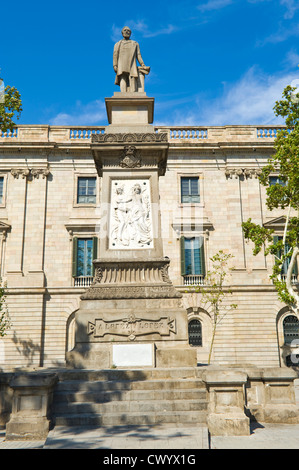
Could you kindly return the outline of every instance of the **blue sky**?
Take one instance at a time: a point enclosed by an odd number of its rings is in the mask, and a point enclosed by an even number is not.
[[[153,0],[149,2],[131,1],[84,1],[52,0],[48,2],[16,0],[1,21],[0,74],[6,85],[15,85],[22,94],[23,111],[19,124],[86,125],[107,125],[104,97],[111,97],[119,88],[114,85],[115,74],[112,65],[113,46],[120,38],[123,25],[131,26],[133,39],[139,42],[144,63],[151,67],[150,75],[146,77],[145,88],[147,95],[155,98],[154,125],[183,125],[278,124],[273,112],[273,105],[280,97],[285,86],[289,84],[299,85],[299,0],[191,0],[166,2]]]

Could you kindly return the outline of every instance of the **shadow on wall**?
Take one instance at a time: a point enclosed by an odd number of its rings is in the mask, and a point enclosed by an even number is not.
[[[41,346],[37,344],[36,344],[31,340],[23,340],[18,338],[15,332],[14,333],[12,340],[16,347],[16,349],[22,358],[24,358],[26,362],[26,367],[29,367],[33,365],[39,365],[40,361]],[[37,357],[38,354],[38,359]]]

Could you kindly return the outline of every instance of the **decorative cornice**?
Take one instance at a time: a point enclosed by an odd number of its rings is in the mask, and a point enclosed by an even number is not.
[[[30,174],[30,170],[28,169],[11,169],[11,173],[14,178],[19,179],[19,176],[22,176],[23,180],[24,179]]]
[[[47,168],[41,168],[43,169],[36,168],[28,169],[30,168],[24,169],[16,169],[12,168],[11,171],[12,176],[17,179],[18,179],[20,175],[24,180],[26,177],[30,177],[30,176],[34,178],[39,179],[40,174],[41,175],[43,179],[48,177],[47,176],[50,174],[50,170]]]
[[[261,174],[261,169],[243,168],[228,168],[225,170],[225,174],[227,178],[253,178],[258,178]]]
[[[127,142],[138,143],[155,143],[168,142],[168,133],[152,133],[121,133],[93,134],[91,140],[92,143],[123,143]]]

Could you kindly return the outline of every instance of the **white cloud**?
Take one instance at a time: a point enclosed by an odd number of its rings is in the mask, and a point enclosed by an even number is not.
[[[299,8],[299,4],[298,0],[280,0],[281,5],[282,5],[286,6],[287,10],[284,16],[285,19],[292,19],[294,16],[296,12]]]
[[[291,68],[299,66],[299,54],[294,50],[290,50],[287,54],[284,62]]]
[[[209,0],[207,3],[201,4],[197,6],[197,9],[204,13],[205,12],[215,10],[217,10],[233,3],[233,1],[231,0]]]
[[[296,37],[299,36],[299,26],[298,24],[294,24],[293,26],[287,27],[280,25],[279,30],[261,41],[259,41],[257,45],[262,46],[268,43],[277,44],[285,41],[292,37]]]
[[[291,84],[294,79],[298,78],[298,74],[292,73],[286,73],[282,75],[267,76],[254,67],[252,66],[238,82],[229,85],[225,84],[223,92],[221,96],[208,101],[199,96],[199,98],[193,97],[196,102],[195,106],[178,107],[170,112],[171,118],[171,122],[165,118],[165,125],[193,125],[202,126],[240,125],[272,125],[283,124],[282,120],[274,115],[273,107],[276,101],[281,99],[283,90],[287,85]]]
[[[148,38],[157,36],[162,35],[167,35],[172,33],[178,30],[176,26],[172,24],[168,24],[167,26],[155,29],[146,24],[145,20],[128,20],[122,25],[124,26],[119,27],[113,24],[112,29],[112,33],[111,38],[113,42],[119,41],[122,37],[121,30],[125,25],[129,27],[132,31],[132,38],[135,32],[141,33],[142,37]]]
[[[79,100],[70,112],[62,112],[53,117],[50,121],[50,125],[72,125],[77,126],[82,125],[91,126],[96,125],[100,125],[107,120],[107,117],[105,109],[105,105],[101,100],[96,100],[84,105]]]

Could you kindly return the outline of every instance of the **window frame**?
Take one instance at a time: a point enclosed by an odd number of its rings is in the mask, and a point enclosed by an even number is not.
[[[178,174],[177,172],[178,183],[177,181],[178,187],[178,201],[179,207],[185,206],[187,205],[188,207],[193,206],[197,206],[204,207],[204,180],[203,173],[196,172],[192,173],[191,172],[185,173],[179,172]],[[198,190],[199,202],[182,202],[182,178],[198,178]]]
[[[100,192],[99,184],[98,180],[100,179],[93,173],[76,173],[74,176],[74,191],[73,206],[76,207],[96,207],[99,203],[99,196]],[[95,179],[95,202],[78,202],[79,194],[79,179],[82,178],[91,178]]]
[[[287,185],[287,182],[285,182],[281,181],[281,180],[274,183],[271,183],[271,178],[275,178],[279,180],[279,175],[271,174],[273,175],[269,175],[269,186],[275,186],[273,185],[278,184],[284,187]]]
[[[203,326],[202,322],[200,318],[196,318],[192,317],[193,318],[188,319],[188,343],[190,347],[202,348],[203,346]],[[191,344],[190,341],[190,331],[189,329],[192,322],[194,323],[197,322],[200,324],[200,334],[201,344]]]
[[[201,234],[195,234],[197,233],[191,235],[186,233],[182,233],[180,239],[180,255],[181,271],[181,275],[184,279],[185,276],[203,276],[204,279],[206,275],[206,255],[205,236]],[[185,239],[195,239],[197,238],[202,241],[199,245],[199,252],[200,270],[201,272],[197,274],[193,273],[186,273],[186,256]]]
[[[6,202],[7,184],[7,174],[5,173],[0,172],[0,178],[3,178],[3,187],[2,202],[0,199],[0,208],[5,208],[6,206]]]
[[[98,249],[98,245],[99,239],[95,236],[91,236],[88,234],[78,236],[74,236],[72,240],[72,278],[85,277],[93,277],[95,272],[95,269],[93,263],[92,264],[92,270],[91,275],[78,275],[78,241],[81,240],[92,240],[92,262],[97,258]]]
[[[289,345],[289,347],[292,343],[292,341],[297,341],[299,344],[299,321],[295,315],[290,312],[288,312],[288,314],[284,316],[283,320],[282,321],[282,325],[283,335],[284,345]],[[285,324],[287,319],[292,317],[296,319],[297,319],[297,326],[298,332],[297,336],[293,337],[290,341],[286,340],[286,326]],[[296,322],[293,323],[296,324]]]
[[[287,273],[289,263],[286,266],[287,260],[285,260],[281,267],[281,271],[280,275],[284,277]],[[293,270],[292,274],[298,277],[299,268],[298,264],[298,260],[297,260],[293,269]],[[283,239],[283,235],[274,234],[273,239],[274,244]],[[291,256],[290,258],[290,255],[288,259],[290,263]],[[274,261],[275,263],[275,260]]]

